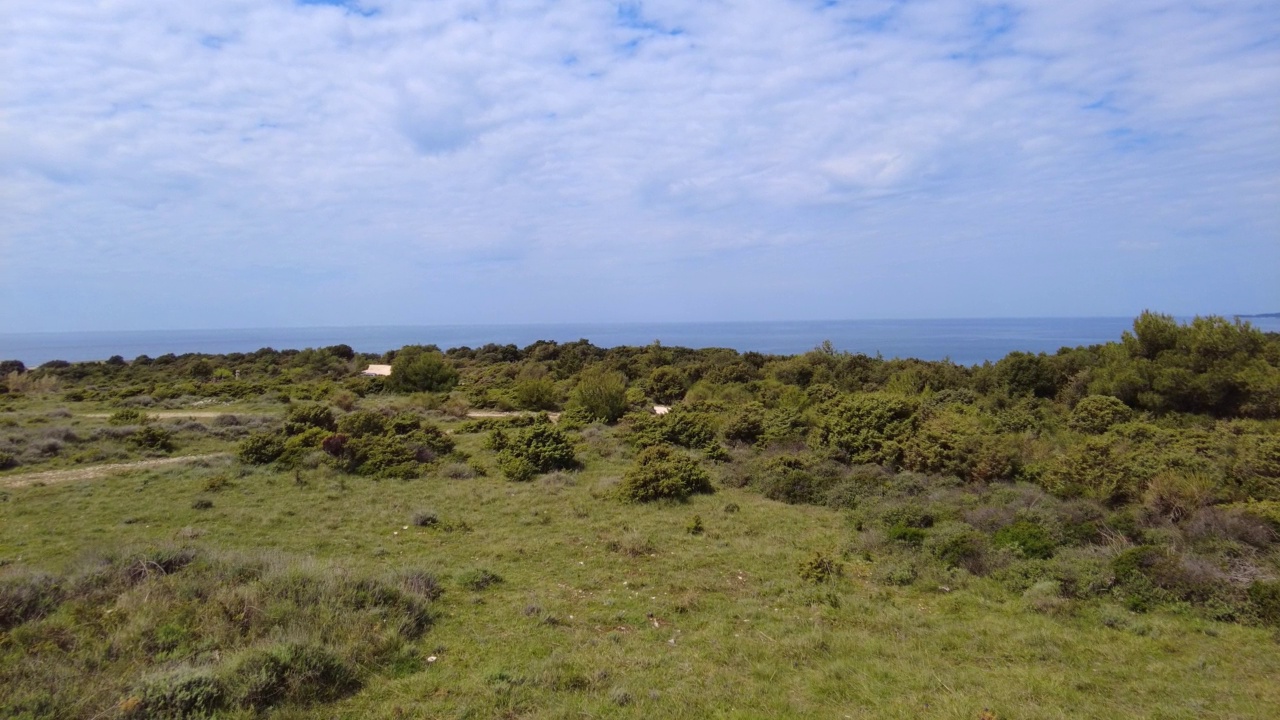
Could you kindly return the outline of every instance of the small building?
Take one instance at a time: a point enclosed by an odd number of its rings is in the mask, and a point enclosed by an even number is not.
[[[361,374],[364,376],[376,376],[387,377],[391,375],[392,371],[391,365],[379,364],[370,364]]]

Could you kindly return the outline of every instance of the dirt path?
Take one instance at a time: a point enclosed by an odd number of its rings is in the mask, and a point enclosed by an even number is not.
[[[147,416],[155,418],[214,418],[222,415],[235,414],[224,411],[146,411]],[[93,418],[108,418],[112,415],[108,413],[86,413],[77,415],[78,417]]]
[[[199,461],[230,457],[230,453],[214,453],[210,454],[143,460],[124,463],[118,463],[4,476],[0,476],[0,488],[20,488],[40,484],[45,485],[73,481],[97,479],[116,473],[131,470],[161,467]]]
[[[537,415],[538,413],[531,411],[470,411],[466,414],[468,418],[501,418],[522,416],[529,415]],[[557,412],[550,412],[548,415],[552,423],[558,422],[561,413]]]

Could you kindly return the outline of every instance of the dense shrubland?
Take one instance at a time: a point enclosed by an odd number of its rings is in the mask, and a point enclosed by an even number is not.
[[[826,589],[855,568],[883,587],[950,591],[995,586],[1037,613],[1063,618],[1108,602],[1138,613],[1165,610],[1210,620],[1280,628],[1280,337],[1216,317],[1184,324],[1146,312],[1118,342],[1041,354],[1018,353],[975,367],[836,352],[829,344],[795,357],[651,346],[601,349],[585,341],[448,349],[414,346],[381,355],[362,355],[343,345],[315,350],[48,364],[32,370],[10,361],[0,400],[0,478],[30,469],[231,448],[244,467],[262,466],[305,482],[307,472],[354,478],[513,481],[554,489],[596,469],[608,479],[590,498],[640,512],[640,504],[677,506],[720,488],[741,488],[777,503],[828,509],[832,542],[789,571],[823,602],[836,602]],[[335,693],[352,692],[371,668],[415,661],[398,644],[426,628],[425,596],[387,579],[316,581],[305,597],[361,613],[401,613],[422,618],[410,631],[394,623],[379,638],[331,640],[321,633],[270,642],[246,620],[190,628],[181,609],[191,596],[249,593],[268,605],[284,592],[274,569],[230,569],[231,559],[197,558],[188,567],[127,581],[127,559],[60,576],[5,571],[0,589],[0,625],[20,642],[0,647],[17,688],[43,686],[20,653],[84,607],[136,603],[137,586],[174,601],[178,620],[156,614],[152,626],[177,628],[142,644],[154,661],[176,642],[182,659],[140,679],[102,679],[141,716],[199,713],[307,702],[319,677]],[[249,408],[201,422],[156,419],[156,412],[226,403]],[[38,716],[62,702],[56,692],[10,700],[9,711]],[[655,539],[625,536],[608,542],[629,557],[653,554]],[[715,520],[703,510],[686,527],[689,536],[715,535]],[[214,637],[235,651],[215,663],[199,655]],[[358,371],[374,361],[393,365],[390,379],[360,377]],[[93,407],[105,419],[89,428],[72,421],[79,407]],[[413,526],[463,528],[420,511]],[[112,629],[94,642],[114,642],[122,630]]]

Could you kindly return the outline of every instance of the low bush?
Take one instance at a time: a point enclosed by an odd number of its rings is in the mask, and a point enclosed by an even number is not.
[[[107,420],[108,424],[115,426],[120,426],[141,425],[147,423],[150,419],[148,415],[142,410],[135,408],[124,408],[113,413]]]
[[[175,447],[172,432],[164,428],[154,425],[144,425],[136,430],[126,441],[137,449],[162,452],[171,452]]]
[[[816,550],[812,556],[800,563],[799,574],[802,580],[816,584],[820,584],[832,581],[842,574],[842,565],[833,557]]]
[[[465,589],[477,592],[503,582],[503,578],[497,574],[486,569],[476,568],[464,572],[458,578],[458,584]]]
[[[633,465],[625,474],[617,490],[622,498],[631,502],[649,502],[662,499],[683,500],[695,493],[710,493],[714,491],[708,474],[692,458],[667,446],[657,446],[643,449],[637,456]]]
[[[538,474],[559,470],[568,470],[578,467],[573,447],[563,432],[552,425],[539,424],[509,435],[503,434],[499,429],[490,436],[491,445],[499,451],[498,466],[510,480],[526,481]]]
[[[281,456],[285,450],[283,438],[276,432],[260,432],[249,436],[238,445],[237,456],[241,461],[249,464],[264,465],[273,462]]]
[[[1021,557],[1039,559],[1047,559],[1053,556],[1055,549],[1055,543],[1049,532],[1043,526],[1027,521],[1019,521],[998,530],[993,537],[993,541],[996,546],[1009,548]]]
[[[260,712],[274,706],[285,704],[304,705],[319,702],[330,702],[354,692],[361,684],[357,672],[323,646],[307,643],[288,642],[264,648],[254,649],[241,656],[231,669],[225,682],[224,691],[230,704]]]

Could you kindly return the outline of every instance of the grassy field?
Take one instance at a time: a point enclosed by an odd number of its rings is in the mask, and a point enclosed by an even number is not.
[[[220,711],[225,717],[449,717],[1180,718],[1266,718],[1280,707],[1280,645],[1275,630],[1211,621],[1189,612],[1131,613],[1106,601],[1038,603],[986,579],[959,574],[902,587],[875,581],[875,564],[852,550],[858,533],[850,516],[825,507],[780,504],[746,490],[723,487],[684,503],[624,504],[612,492],[629,461],[609,428],[592,427],[580,439],[581,472],[557,472],[523,484],[442,464],[415,481],[347,476],[323,465],[284,472],[243,466],[230,457],[158,469],[127,471],[98,479],[13,488],[15,473],[0,475],[0,571],[16,582],[42,571],[65,580],[105,566],[98,557],[187,547],[197,559],[186,566],[145,572],[90,599],[63,602],[45,615],[0,633],[0,679],[16,708],[38,718],[43,706],[87,718],[137,715],[140,678],[223,661],[218,631],[206,616],[218,596],[217,583],[242,583],[230,568],[253,566],[258,587],[298,572],[335,588],[336,578],[394,578],[411,571],[430,577],[430,625],[413,632],[386,630],[394,618],[366,601],[315,619],[316,628],[334,628],[345,657],[354,659],[354,690],[321,704],[303,694],[293,703]],[[841,561],[840,573],[819,584],[801,578],[800,566],[817,552]],[[256,643],[281,642],[309,631],[280,620],[243,635]],[[181,453],[231,449],[226,439],[197,433]],[[479,435],[455,435],[461,448],[488,462]],[[86,436],[101,418],[57,418]]]

